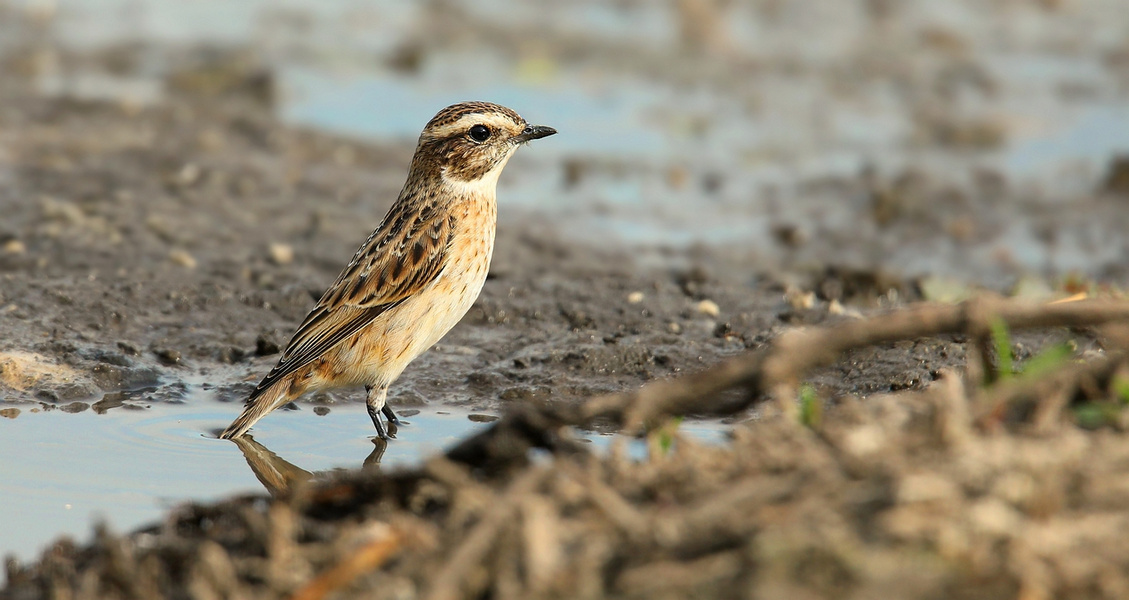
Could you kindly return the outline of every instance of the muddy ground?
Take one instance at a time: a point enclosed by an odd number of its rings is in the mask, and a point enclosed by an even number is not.
[[[119,391],[156,386],[153,399],[179,402],[188,383],[209,384],[221,400],[239,402],[274,361],[293,328],[388,207],[402,183],[411,147],[376,147],[285,127],[253,109],[185,101],[145,108],[28,95],[10,88],[1,126],[9,159],[4,166],[3,314],[5,330],[5,401],[13,406],[42,403],[78,411]],[[674,257],[666,269],[639,265],[661,261],[658,251],[578,245],[547,225],[503,219],[490,278],[480,299],[458,328],[411,368],[390,395],[394,407],[431,402],[497,410],[514,401],[578,399],[699,368],[764,342],[785,327],[826,320],[829,299],[855,310],[879,304],[898,305],[919,296],[915,283],[873,273],[799,273],[785,279],[743,265],[744,251],[701,247]],[[948,340],[866,352],[821,380],[836,394],[918,388],[932,380],[939,369],[962,362],[960,345]],[[359,393],[335,392],[306,398],[318,403],[360,399]]]
[[[959,406],[967,399],[944,372],[966,366],[967,337],[952,335],[858,349],[808,379],[828,406],[816,433],[787,423],[773,408],[757,405],[730,418],[743,423],[729,445],[705,448],[686,438],[647,461],[568,454],[492,471],[434,461],[419,471],[349,476],[334,486],[273,500],[261,497],[177,508],[164,523],[125,536],[102,532],[86,547],[60,540],[36,564],[9,564],[4,598],[75,597],[282,597],[327,574],[340,597],[409,598],[453,589],[472,597],[1113,598],[1129,594],[1123,423],[1114,417],[1082,430],[1069,418],[1050,431],[975,429]],[[254,65],[223,74],[169,76],[161,101],[141,104],[43,94],[34,83],[34,52],[5,59],[0,97],[0,415],[18,420],[23,410],[103,411],[158,402],[184,402],[189,388],[202,386],[232,410],[275,361],[291,330],[381,217],[402,184],[412,146],[367,143],[285,125],[272,115],[271,74]],[[392,407],[461,406],[491,413],[538,402],[567,403],[694,371],[767,344],[789,328],[841,322],[924,299],[967,294],[968,287],[889,270],[884,259],[869,268],[839,261],[855,247],[848,235],[811,239],[812,231],[784,223],[774,231],[775,259],[759,243],[670,247],[586,242],[529,213],[506,214],[504,181],[500,225],[492,273],[474,309],[437,347],[414,362],[390,393]],[[857,198],[858,232],[882,228],[887,239],[966,236],[951,209],[980,204],[919,179],[879,180],[865,173],[811,185],[812,193]],[[1091,331],[1054,329],[1016,335],[1012,349],[1021,361],[1053,341],[1072,340],[1077,357],[1103,354]],[[1067,285],[1047,284],[1047,294],[1122,285],[1117,264],[1102,264]],[[1079,200],[1098,214],[1117,214],[1122,201],[1115,168],[1104,190]],[[542,166],[545,186],[574,187],[578,162]],[[989,175],[975,187],[998,219],[1007,196]],[[334,391],[301,400],[316,405],[363,401],[360,391]],[[1081,220],[1077,210],[1049,204],[1044,222]],[[779,259],[801,249],[803,261]]]

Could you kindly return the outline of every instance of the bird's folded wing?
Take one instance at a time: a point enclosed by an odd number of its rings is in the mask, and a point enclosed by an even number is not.
[[[443,269],[454,229],[453,217],[423,207],[401,206],[399,202],[389,213],[382,224],[359,249],[350,263],[307,316],[288,344],[279,363],[259,384],[248,400],[253,400],[270,386],[316,359],[369,324],[380,315],[414,296],[435,280]]]

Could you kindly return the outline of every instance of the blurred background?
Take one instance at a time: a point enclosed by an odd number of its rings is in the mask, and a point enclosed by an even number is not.
[[[1129,13],[1122,0],[791,0],[433,1],[7,0],[0,3],[0,50],[9,70],[29,77],[41,94],[146,106],[176,95],[254,103],[292,125],[410,150],[419,129],[438,109],[458,100],[483,99],[511,106],[533,122],[555,126],[562,134],[519,155],[502,180],[502,220],[547,224],[564,238],[679,250],[701,245],[738,249],[760,269],[790,271],[827,267],[891,272],[901,277],[947,277],[1005,288],[1031,276],[1049,283],[1066,276],[1116,281],[1125,273],[1129,165],[1117,157],[1129,148]]]

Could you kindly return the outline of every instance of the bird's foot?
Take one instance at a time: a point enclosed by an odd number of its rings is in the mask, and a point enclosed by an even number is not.
[[[378,438],[386,441],[395,437],[395,427],[396,423],[390,420],[390,424],[394,425],[391,434],[385,425],[381,416],[381,411],[376,409],[372,405],[368,405],[368,412],[376,429]]]
[[[390,424],[397,426],[400,426],[406,423],[401,421],[393,411],[390,406],[386,404],[382,409],[382,413],[386,416]]]

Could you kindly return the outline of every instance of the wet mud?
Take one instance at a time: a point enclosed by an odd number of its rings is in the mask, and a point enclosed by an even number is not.
[[[290,128],[257,114],[191,103],[136,109],[95,102],[15,96],[10,97],[3,125],[15,160],[6,165],[2,309],[7,342],[2,361],[7,402],[110,408],[136,389],[150,389],[146,401],[183,401],[188,386],[202,386],[222,401],[239,402],[275,360],[293,328],[388,207],[403,179],[410,147],[375,147]],[[440,403],[494,410],[528,399],[570,400],[616,390],[695,369],[757,345],[786,327],[828,320],[827,299],[862,307],[901,303],[918,296],[913,282],[830,272],[804,277],[825,297],[789,302],[784,292],[795,284],[741,265],[745,255],[702,247],[664,267],[649,266],[663,259],[657,250],[590,246],[571,241],[545,223],[502,218],[492,272],[479,301],[455,330],[410,368],[390,393],[393,406]],[[933,371],[962,361],[959,345],[937,343],[888,350],[909,358],[916,366],[908,381],[902,367],[877,356],[858,357],[833,390],[875,392],[927,383]],[[306,398],[324,404],[362,399],[356,391],[336,391]],[[332,158],[346,152],[352,157],[345,166]]]

